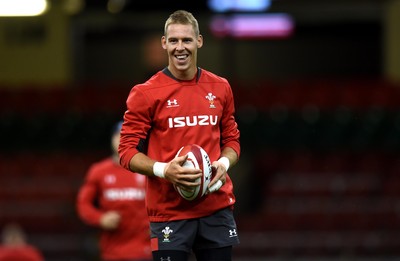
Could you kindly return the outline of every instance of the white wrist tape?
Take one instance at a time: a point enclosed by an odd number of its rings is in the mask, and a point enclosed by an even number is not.
[[[226,169],[227,172],[230,166],[230,163],[228,158],[226,157],[220,157],[222,158],[218,159],[218,162],[222,163],[225,167]]]
[[[223,185],[221,180],[218,180],[216,183],[209,188],[209,192],[211,193],[216,191],[220,189],[222,186]]]
[[[153,166],[153,171],[154,175],[161,178],[165,178],[164,171],[165,173],[165,168],[167,164],[168,163],[159,162],[155,162]]]

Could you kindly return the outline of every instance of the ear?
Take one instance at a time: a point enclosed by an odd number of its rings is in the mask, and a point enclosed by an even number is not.
[[[197,39],[197,48],[201,48],[203,44],[203,36],[201,35],[199,35]]]
[[[162,48],[166,50],[167,49],[166,42],[166,37],[164,36],[162,36],[161,41]]]

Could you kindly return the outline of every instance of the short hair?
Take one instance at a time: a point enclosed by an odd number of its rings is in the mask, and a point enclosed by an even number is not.
[[[172,24],[181,24],[185,25],[190,24],[193,28],[196,36],[200,36],[200,32],[198,22],[191,12],[190,14],[190,12],[183,10],[177,10],[169,16],[165,23],[164,30],[164,35],[166,35],[168,26]]]

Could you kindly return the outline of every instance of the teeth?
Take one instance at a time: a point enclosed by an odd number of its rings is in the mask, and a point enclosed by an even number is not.
[[[177,55],[176,57],[179,59],[183,59],[187,57],[187,55]]]

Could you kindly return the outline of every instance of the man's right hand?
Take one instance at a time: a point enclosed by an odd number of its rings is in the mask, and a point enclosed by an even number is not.
[[[115,211],[109,211],[105,213],[104,213],[100,219],[100,225],[103,229],[108,230],[113,230],[117,228],[120,222],[121,217],[119,213]]]
[[[196,179],[201,178],[203,172],[199,169],[195,169],[191,168],[183,167],[182,166],[187,159],[189,155],[184,155],[175,158],[166,165],[164,175],[167,180],[184,190],[190,191],[194,189],[196,186],[200,185],[200,181],[196,181]]]

